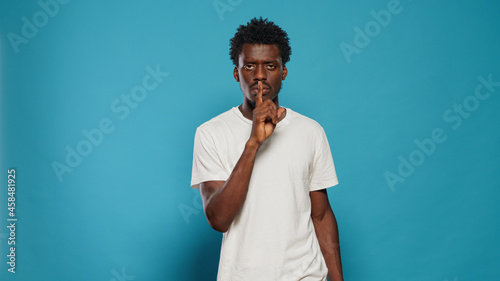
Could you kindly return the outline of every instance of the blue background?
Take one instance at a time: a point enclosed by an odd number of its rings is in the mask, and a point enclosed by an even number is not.
[[[499,280],[500,270],[500,177],[500,86],[492,87],[488,98],[473,100],[479,76],[500,82],[500,5],[498,1],[402,1],[389,22],[377,30],[371,11],[387,10],[389,0],[363,1],[135,1],[68,1],[44,21],[42,6],[33,0],[0,2],[0,101],[1,105],[0,280],[149,280],[215,280],[222,235],[209,227],[202,213],[200,195],[190,188],[193,138],[196,126],[242,102],[242,94],[232,75],[233,67],[228,55],[229,41],[238,26],[255,16],[269,17],[289,33],[293,52],[280,103],[316,120],[324,127],[329,139],[340,183],[328,191],[339,225],[345,280],[483,280]],[[54,162],[66,165],[67,145],[73,149],[86,138],[82,131],[96,129],[105,117],[114,126],[81,162],[59,180],[52,166]],[[149,67],[170,73],[125,117],[111,108],[112,103],[142,83]],[[7,272],[7,172],[11,168],[16,168],[16,274]],[[366,29],[373,35],[358,53],[343,54],[341,42],[356,47],[355,28]],[[23,16],[32,23],[34,14],[43,25],[16,47],[8,37],[23,36]],[[430,139],[436,127],[444,132],[446,140],[424,154],[414,142]],[[407,173],[397,171],[402,159],[408,162],[412,154],[414,165]],[[468,110],[462,116],[453,109],[466,101]],[[387,182],[387,172],[399,177],[400,181]]]

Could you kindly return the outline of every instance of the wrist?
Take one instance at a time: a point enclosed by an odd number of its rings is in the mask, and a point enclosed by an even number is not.
[[[257,151],[260,146],[260,142],[259,144],[258,141],[252,138],[251,138],[246,142],[245,147],[245,149],[248,150]]]

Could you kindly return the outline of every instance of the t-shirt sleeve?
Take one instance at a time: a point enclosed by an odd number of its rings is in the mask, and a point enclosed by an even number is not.
[[[201,127],[196,130],[193,153],[193,162],[191,183],[191,187],[198,189],[201,182],[214,180],[220,180],[225,181],[229,176],[223,166],[216,148],[215,142],[211,135]]]
[[[313,191],[327,188],[338,184],[338,181],[333,161],[332,155],[328,141],[325,133],[322,127],[315,142],[316,145],[314,158],[309,189],[311,191]]]

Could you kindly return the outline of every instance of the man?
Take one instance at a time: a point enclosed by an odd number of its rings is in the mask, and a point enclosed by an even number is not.
[[[200,189],[206,217],[212,228],[223,233],[223,239],[217,280],[239,281],[244,280],[258,281],[277,280],[326,280],[327,274],[331,281],[343,280],[340,255],[337,224],[325,189],[338,183],[328,142],[321,126],[314,121],[287,108],[280,107],[278,96],[282,82],[287,76],[286,64],[289,60],[291,50],[287,33],[271,21],[254,18],[245,26],[240,26],[231,42],[230,54],[234,64],[233,76],[240,85],[243,95],[242,104],[206,122],[197,129],[195,139],[193,169],[191,186]]]

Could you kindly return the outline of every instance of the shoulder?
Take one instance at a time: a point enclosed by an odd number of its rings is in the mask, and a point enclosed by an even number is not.
[[[318,132],[322,132],[324,131],[322,126],[315,120],[297,112],[289,108],[287,108],[287,116],[290,117],[289,121],[292,126],[296,127],[300,127],[300,129],[306,131],[310,132],[313,131]]]
[[[211,119],[200,125],[197,129],[198,132],[205,132],[209,133],[215,131],[223,130],[229,128],[231,123],[234,122],[235,117],[236,117],[234,113],[234,108],[231,109],[216,116]]]

